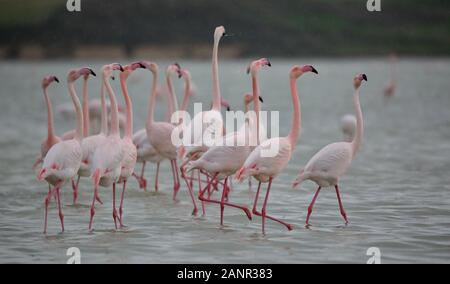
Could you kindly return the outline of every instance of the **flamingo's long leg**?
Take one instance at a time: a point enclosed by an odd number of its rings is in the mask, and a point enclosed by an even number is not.
[[[279,223],[287,227],[287,228],[290,232],[293,228],[293,226],[279,219],[272,216],[266,214],[266,210],[268,199],[270,194],[270,190],[272,185],[273,180],[274,179],[270,178],[268,187],[262,209],[262,212],[259,212],[255,210],[254,214],[262,217],[262,231],[264,235],[265,233],[265,220],[266,218]]]
[[[201,175],[200,171],[196,171],[198,172],[198,181],[199,191],[201,191],[202,185]],[[205,216],[206,214],[205,205],[204,201],[201,201],[202,209],[202,216]]]
[[[95,185],[93,198],[90,211],[90,215],[89,230],[92,230],[93,220],[95,213],[95,202],[97,201],[98,191],[98,185]]]
[[[123,227],[122,217],[123,215],[123,207],[124,199],[126,188],[127,181],[125,179],[123,183],[123,188],[122,192],[120,205],[119,210],[119,218],[120,226]]]
[[[113,183],[113,211],[113,215],[112,213],[114,221],[116,230],[117,230],[118,226],[117,225],[117,216],[118,218],[116,207],[116,183]]]
[[[66,231],[65,230],[64,225],[64,216],[63,214],[61,201],[60,196],[60,189],[58,186],[56,189],[56,196],[58,205],[59,215],[59,216],[61,223],[62,232]]]
[[[197,204],[196,204],[193,190],[192,185],[187,179],[184,179],[186,184],[188,188],[189,193],[191,197],[194,207],[192,214],[194,216],[196,216],[198,212]],[[182,177],[184,174],[184,170],[185,169],[181,168]]]
[[[172,160],[171,163],[173,176],[174,184],[174,189],[173,200],[176,201],[176,197],[179,190],[180,186],[178,178],[178,173],[177,169],[176,160]]]
[[[256,195],[255,194],[255,198],[253,206],[253,214],[257,215],[258,217],[259,212],[257,210],[257,205],[259,197],[260,191],[262,186],[262,182],[259,182],[259,184]]]
[[[250,211],[247,207],[230,203],[225,201],[223,202],[215,200],[209,199],[211,198],[206,198],[203,196],[208,187],[206,187],[201,193],[199,197],[200,200],[208,203],[212,203],[222,205],[223,203],[226,207],[227,206],[243,210],[246,214],[249,220],[252,220],[252,215]],[[211,181],[210,184],[214,182],[217,179],[218,175],[219,174],[216,174]]]
[[[339,202],[340,212],[346,223],[347,225],[348,223],[347,215],[346,213],[343,206],[339,190],[339,186],[337,185],[335,186],[338,202]]]
[[[226,184],[227,185],[228,178],[227,177],[224,183],[222,195],[220,206],[221,214],[221,226],[225,225],[224,224],[224,218],[225,200],[227,195],[227,191],[228,191]]]
[[[48,207],[51,200],[53,193],[52,195],[52,190],[49,184],[49,190],[47,195],[45,199],[44,200],[45,211],[44,224],[44,234],[48,233],[47,232],[48,218]]]
[[[306,221],[306,225],[309,226],[310,224],[309,225],[309,220],[313,210],[314,205],[321,190],[321,187],[319,187],[316,192],[311,203],[308,208],[308,213]]]
[[[75,183],[72,178],[72,182],[73,196],[73,205],[76,205],[77,204],[78,192],[78,188],[80,181],[81,176],[79,175],[78,175],[76,183]]]
[[[159,186],[159,176],[160,166],[160,162],[157,163],[157,164],[155,180],[155,192],[158,192]]]

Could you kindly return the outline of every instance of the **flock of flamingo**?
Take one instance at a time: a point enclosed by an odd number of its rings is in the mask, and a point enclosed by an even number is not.
[[[37,180],[48,182],[48,193],[45,198],[44,234],[46,233],[49,204],[54,198],[58,209],[62,232],[64,232],[64,221],[60,193],[62,186],[72,183],[73,203],[77,203],[80,178],[90,178],[93,187],[90,213],[89,230],[92,230],[96,205],[102,204],[99,189],[112,187],[113,201],[113,218],[116,229],[123,227],[123,209],[126,187],[130,178],[135,177],[142,189],[147,189],[147,181],[144,176],[146,163],[156,164],[154,187],[158,192],[158,179],[161,161],[170,161],[173,178],[173,197],[175,201],[183,179],[193,204],[193,216],[198,214],[197,203],[201,204],[204,215],[206,204],[219,204],[221,214],[221,225],[224,225],[224,208],[231,207],[243,211],[250,221],[254,215],[262,217],[262,232],[265,233],[265,224],[267,219],[277,222],[291,230],[294,226],[268,214],[267,207],[273,181],[288,165],[300,138],[301,128],[301,108],[297,82],[305,73],[318,73],[314,67],[309,65],[292,67],[289,76],[293,112],[291,130],[287,136],[267,139],[265,127],[259,117],[261,97],[259,91],[258,74],[262,68],[271,66],[270,61],[264,58],[252,62],[248,70],[251,77],[252,93],[244,95],[245,111],[249,112],[251,103],[256,114],[253,119],[247,119],[244,126],[236,132],[226,134],[221,109],[230,107],[222,97],[220,90],[218,57],[219,43],[226,34],[224,26],[215,29],[212,62],[213,89],[211,109],[195,115],[191,121],[183,130],[183,136],[189,137],[191,143],[177,147],[172,143],[171,136],[178,124],[167,121],[155,121],[156,100],[160,89],[158,85],[159,67],[154,62],[142,61],[123,66],[117,63],[102,66],[101,75],[100,111],[97,116],[100,122],[100,130],[91,135],[90,107],[88,93],[88,79],[97,74],[89,67],[70,70],[67,77],[69,93],[76,115],[76,128],[59,137],[55,133],[52,104],[46,89],[54,82],[60,82],[55,76],[44,77],[42,83],[48,114],[48,134],[41,146],[41,153],[34,166],[42,165],[37,174]],[[309,207],[306,222],[308,227],[313,207],[322,188],[334,186],[342,217],[348,222],[339,191],[339,180],[347,171],[361,146],[364,130],[360,99],[360,88],[363,81],[367,81],[367,75],[361,74],[353,78],[354,92],[353,100],[356,116],[348,116],[343,119],[344,142],[330,144],[316,154],[299,173],[293,182],[293,188],[308,180],[317,184],[318,188]],[[127,79],[137,68],[150,71],[152,78],[146,128],[133,132],[133,108],[127,85]],[[173,63],[166,69],[169,115],[181,109],[186,111],[193,92],[190,72]],[[252,210],[245,206],[229,202],[232,178],[242,182],[256,180],[258,185]],[[199,126],[205,131],[215,130],[210,137],[219,137],[225,141],[245,141],[237,146],[209,146],[193,129]],[[173,76],[185,79],[185,95],[180,109],[172,83]],[[119,108],[110,80],[115,78],[115,72],[119,73],[121,89],[126,109]],[[84,80],[82,102],[78,98],[74,84],[80,77]],[[261,152],[275,145],[279,150],[275,156],[267,157]],[[258,206],[262,184],[268,184],[262,206]],[[116,191],[118,185],[122,186],[118,210]],[[215,199],[213,194],[222,189],[221,198]],[[135,174],[136,163],[142,164],[141,169]],[[250,146],[249,139],[256,139],[256,146]],[[198,185],[198,196],[193,192]]]

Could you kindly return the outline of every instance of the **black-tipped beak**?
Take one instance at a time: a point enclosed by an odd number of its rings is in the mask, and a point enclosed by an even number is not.
[[[54,77],[54,81],[57,81],[55,82],[60,83],[59,79],[56,77]]]
[[[228,113],[229,112],[231,111],[231,107],[228,106],[227,109]]]
[[[141,63],[138,63],[139,67],[139,68],[146,69],[145,65]]]
[[[89,69],[91,75],[95,77],[96,77],[96,73],[91,69]]]
[[[272,65],[270,61],[269,60],[267,66],[270,67],[272,67]]]
[[[115,76],[111,76],[111,79],[114,80],[115,80]]]
[[[363,79],[363,80],[368,81],[367,75],[365,74],[362,75]]]
[[[122,65],[119,64],[119,69],[122,73],[123,72],[125,71]]]
[[[262,103],[264,103],[264,101],[262,97],[260,95],[259,97],[259,101]]]
[[[251,69],[250,66],[248,67],[246,72],[248,73],[246,74],[250,74]]]
[[[313,67],[312,66],[312,71],[310,72],[317,74],[319,74],[317,70]]]

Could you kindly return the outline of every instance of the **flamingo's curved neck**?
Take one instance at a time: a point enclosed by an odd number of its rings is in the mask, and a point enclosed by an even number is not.
[[[179,107],[178,106],[178,102],[177,97],[174,91],[171,75],[170,71],[169,73],[168,71],[166,75],[166,80],[169,93],[169,103],[170,101],[169,108],[170,116],[177,111],[178,111]]]
[[[102,81],[101,88],[101,128],[100,133],[106,136],[108,133],[107,108],[106,104],[105,89],[105,85]]]
[[[156,100],[157,90],[158,75],[157,71],[156,71],[152,73],[153,75],[153,83],[150,96],[148,111],[147,122],[148,125],[152,124],[154,121],[154,109]]]
[[[260,110],[259,97],[260,97],[258,81],[256,72],[255,71],[252,75],[252,81],[253,95],[253,99],[254,109],[256,116],[257,136],[257,143],[259,146],[260,142]]]
[[[89,135],[90,125],[89,106],[89,102],[88,83],[88,79],[84,79],[83,86],[83,98],[82,102],[83,120],[83,134],[84,138],[88,137]]]
[[[191,89],[191,80],[188,76],[185,80],[185,91],[183,100],[180,111],[187,111],[189,105],[189,101]]]
[[[294,110],[293,118],[292,123],[292,128],[288,137],[292,147],[294,150],[296,146],[300,135],[301,127],[301,107],[300,100],[298,95],[297,86],[297,81],[295,78],[291,78],[290,81],[291,93]]]
[[[47,116],[48,122],[48,140],[51,140],[55,135],[54,122],[53,109],[51,101],[48,95],[47,88],[44,88],[44,97],[46,102],[47,108],[48,118]]]
[[[68,82],[69,89],[69,93],[73,102],[76,113],[76,128],[75,135],[74,139],[80,142],[82,141],[83,135],[83,116],[81,104],[77,96],[74,85],[74,82],[70,81],[71,82]]]
[[[354,96],[353,101],[354,99],[354,104],[356,115],[357,123],[356,127],[356,132],[353,141],[350,143],[352,144],[353,156],[357,153],[362,143],[362,140],[364,132],[364,125],[362,112],[360,103],[359,88],[355,91]]]
[[[215,39],[214,42],[212,61],[213,86],[213,93],[212,91],[213,97],[212,95],[213,104],[212,109],[218,111],[222,110],[221,109],[221,101],[220,84],[219,80],[218,59],[218,51],[220,39]]]
[[[249,104],[251,104],[247,102],[245,98],[244,100],[244,113],[248,113],[249,111]]]
[[[113,136],[119,136],[120,134],[119,126],[118,111],[118,107],[116,99],[115,94],[108,79],[104,75],[103,77],[103,83],[104,83],[109,95],[110,100],[111,116],[111,128],[110,135]]]
[[[121,76],[120,82],[121,84],[122,91],[126,106],[126,124],[124,132],[124,137],[131,138],[132,138],[133,132],[133,119],[132,102],[130,97],[129,94],[125,79]]]

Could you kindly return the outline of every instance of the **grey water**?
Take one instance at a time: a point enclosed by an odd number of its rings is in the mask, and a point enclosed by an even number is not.
[[[115,231],[112,216],[111,189],[102,189],[100,194],[105,204],[97,207],[93,233],[88,231],[89,211],[92,189],[89,179],[81,181],[79,206],[71,206],[72,194],[70,185],[63,187],[62,194],[67,232],[61,234],[55,203],[51,205],[48,235],[43,234],[44,200],[48,185],[37,181],[32,165],[46,134],[46,113],[40,82],[43,76],[52,73],[61,79],[61,83],[50,87],[49,91],[54,107],[70,101],[65,80],[68,69],[88,64],[80,61],[22,62],[0,62],[0,263],[64,263],[68,260],[67,249],[74,246],[80,249],[82,263],[364,263],[368,261],[367,249],[374,247],[381,249],[381,263],[450,263],[450,59],[402,59],[397,65],[397,93],[389,101],[383,100],[382,89],[389,79],[390,64],[384,59],[309,59],[272,59],[273,67],[260,71],[261,94],[264,99],[263,110],[280,111],[281,135],[286,135],[291,127],[292,104],[289,92],[288,71],[293,64],[313,64],[320,75],[306,74],[299,81],[299,92],[302,104],[302,131],[298,146],[288,167],[275,181],[268,204],[268,213],[293,224],[294,230],[289,232],[278,224],[268,221],[266,236],[261,233],[261,220],[256,216],[249,222],[243,213],[232,208],[225,208],[225,227],[219,225],[219,206],[208,204],[206,216],[191,216],[192,206],[184,183],[176,204],[172,200],[172,181],[169,163],[162,164],[159,193],[152,191],[154,165],[147,166],[146,175],[149,185],[148,192],[140,190],[135,180],[131,180],[126,193],[124,219],[125,229]],[[364,144],[347,175],[341,179],[341,193],[350,222],[346,227],[339,213],[335,192],[329,189],[322,191],[312,216],[310,230],[304,227],[307,209],[316,189],[314,184],[308,182],[293,190],[291,184],[300,168],[323,146],[341,140],[340,118],[347,113],[354,113],[352,97],[352,78],[359,73],[366,73],[370,81],[362,87],[361,98],[365,124]],[[249,61],[220,61],[221,92],[235,110],[242,109],[242,95],[251,90],[251,83],[246,71]],[[135,131],[144,127],[151,81],[150,72],[142,70],[131,76],[129,86],[134,105]],[[198,89],[195,101],[210,105],[211,83],[210,64],[206,61],[179,61],[181,66],[190,70]],[[230,201],[251,206],[256,189],[234,182]],[[74,120],[67,121],[55,112],[58,135],[74,128]],[[90,98],[99,98],[100,78],[90,80]],[[165,119],[165,102],[159,101],[157,109],[158,118]],[[111,62],[96,61],[90,65],[99,73],[101,65]],[[182,80],[176,80],[179,101],[182,94]],[[114,84],[119,99],[123,104],[117,79]],[[162,72],[171,61],[159,62]]]

